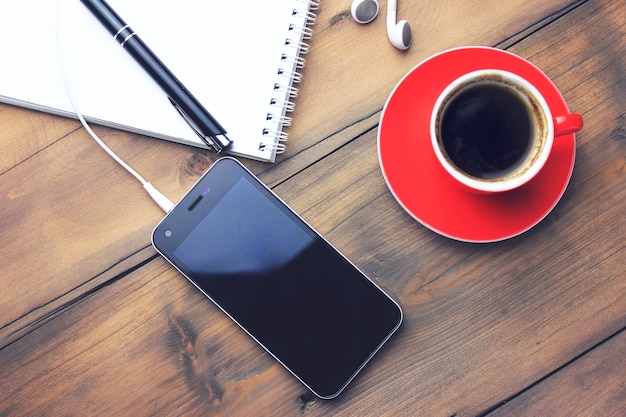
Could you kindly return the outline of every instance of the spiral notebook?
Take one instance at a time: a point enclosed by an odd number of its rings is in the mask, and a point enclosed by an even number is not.
[[[289,114],[294,108],[293,98],[297,95],[297,83],[301,81],[299,70],[304,64],[303,56],[308,50],[307,39],[311,38],[317,2],[313,0],[232,1],[228,0],[108,0],[108,2],[228,132],[234,144],[229,153],[273,163],[277,155],[285,150],[287,134],[283,129],[292,123]],[[30,0],[10,3],[0,17],[0,55],[4,64],[0,67],[0,101],[70,117],[76,117],[62,80],[63,70],[79,109],[89,121],[158,138],[200,147],[206,147],[176,111],[162,91],[84,6],[77,0]]]

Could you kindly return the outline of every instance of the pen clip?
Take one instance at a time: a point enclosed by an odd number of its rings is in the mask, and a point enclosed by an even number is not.
[[[217,135],[205,134],[187,114],[183,109],[170,98],[168,97],[169,100],[174,107],[191,128],[207,146],[211,149],[216,153],[220,153],[231,146],[232,142],[225,134]]]

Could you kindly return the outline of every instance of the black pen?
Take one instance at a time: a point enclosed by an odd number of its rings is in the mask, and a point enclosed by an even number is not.
[[[226,135],[226,131],[210,114],[202,105],[184,86],[139,37],[104,0],[80,0],[84,5],[91,11],[121,45],[142,67],[164,91],[175,108],[202,140],[207,145],[217,153],[227,149],[231,146],[232,142]]]

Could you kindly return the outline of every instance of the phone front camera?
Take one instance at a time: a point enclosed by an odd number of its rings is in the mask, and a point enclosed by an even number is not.
[[[170,238],[172,235],[172,231],[168,229],[166,230],[165,230],[164,234],[166,238]]]

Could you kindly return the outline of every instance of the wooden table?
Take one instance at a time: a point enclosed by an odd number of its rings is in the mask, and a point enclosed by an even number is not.
[[[626,2],[620,0],[400,1],[399,16],[411,21],[415,42],[405,54],[391,47],[385,35],[385,0],[381,2],[382,15],[368,26],[357,25],[349,16],[350,1],[325,1],[321,4],[286,153],[274,165],[244,160],[245,164],[367,274],[397,298],[405,311],[404,326],[337,400],[323,401],[315,398],[158,255],[150,245],[150,233],[163,214],[145,195],[137,182],[98,148],[76,121],[4,105],[0,107],[0,416],[205,415],[340,416],[585,416],[626,416],[626,113]],[[462,45],[492,46],[516,53],[541,68],[559,88],[571,109],[584,115],[585,127],[577,136],[575,168],[568,189],[556,208],[537,226],[515,238],[491,244],[469,244],[445,238],[425,228],[404,211],[387,188],[377,160],[377,131],[384,102],[402,75],[431,54]],[[104,128],[96,129],[109,145],[173,201],[179,199],[217,157],[202,150]]]

